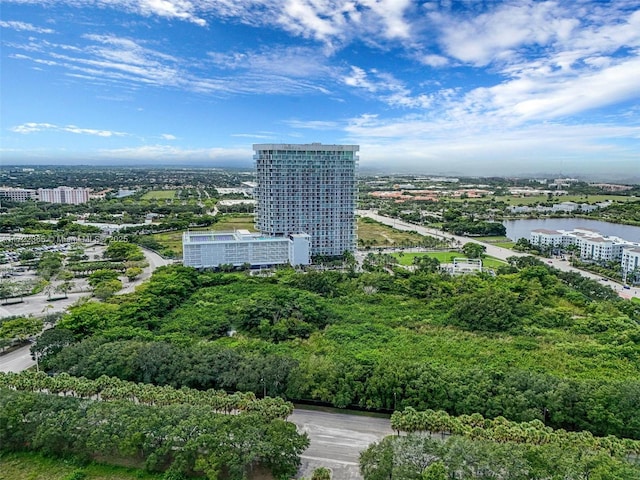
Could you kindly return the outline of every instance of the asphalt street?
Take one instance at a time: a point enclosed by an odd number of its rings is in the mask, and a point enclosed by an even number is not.
[[[354,480],[363,478],[359,472],[359,458],[360,452],[367,448],[371,443],[379,441],[383,438],[394,433],[391,429],[389,419],[347,414],[296,409],[288,420],[296,424],[299,432],[306,432],[310,438],[310,446],[301,456],[302,464],[297,477],[310,478],[314,469],[323,466],[332,470],[332,479],[337,480]]]

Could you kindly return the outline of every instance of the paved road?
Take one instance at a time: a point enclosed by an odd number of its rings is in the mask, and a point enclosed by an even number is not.
[[[363,416],[296,409],[288,419],[297,425],[299,431],[308,433],[311,441],[310,446],[302,455],[302,465],[298,473],[298,477],[310,478],[314,469],[323,466],[332,470],[334,480],[354,480],[362,478],[359,472],[359,454],[372,443],[394,433],[391,429],[389,420],[385,418],[375,418]]]
[[[469,242],[480,244],[486,247],[486,254],[499,259],[504,260],[512,256],[525,256],[529,255],[487,243],[479,241],[469,237],[458,236],[436,229],[421,226],[402,221],[394,218],[380,215],[373,211],[367,210],[358,210],[358,215],[371,218],[379,222],[400,230],[407,231],[411,230],[423,235],[430,235],[439,237],[449,239],[462,245]],[[585,277],[600,281],[605,281],[604,277],[573,267],[566,261],[554,259],[555,260],[546,260],[554,267],[563,271],[569,271],[577,273]],[[625,298],[629,298],[633,297],[640,298],[640,288],[624,289],[622,285],[616,282],[610,281],[606,282],[612,289],[616,290],[621,297]]]
[[[31,357],[29,348],[31,346],[25,346],[0,356],[0,372],[19,372],[27,369],[35,365],[35,361]]]

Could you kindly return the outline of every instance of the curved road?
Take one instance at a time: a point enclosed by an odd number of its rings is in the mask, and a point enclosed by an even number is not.
[[[384,224],[403,231],[415,231],[420,234],[434,236],[449,239],[458,242],[462,244],[470,242],[476,243],[485,246],[487,255],[503,260],[513,256],[527,256],[529,255],[476,240],[472,238],[454,235],[443,231],[413,224],[390,217],[379,215],[376,212],[368,210],[360,210],[356,213],[361,216],[370,218]],[[578,273],[585,277],[600,281],[607,281],[611,288],[617,291],[620,296],[624,298],[629,298],[633,297],[640,298],[640,289],[636,288],[628,289],[624,289],[622,284],[612,281],[608,281],[601,276],[573,267],[566,261],[554,259],[555,260],[547,260],[553,267],[563,271],[568,271]]]

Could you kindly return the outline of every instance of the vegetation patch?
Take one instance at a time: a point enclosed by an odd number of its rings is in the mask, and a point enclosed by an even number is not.
[[[175,198],[176,194],[176,190],[153,190],[145,193],[141,198],[143,200],[171,200]]]

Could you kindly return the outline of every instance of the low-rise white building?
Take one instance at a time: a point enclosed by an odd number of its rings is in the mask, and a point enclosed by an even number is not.
[[[537,229],[530,232],[530,241],[532,245],[543,247],[554,247],[563,246],[563,234],[561,231],[545,229]]]
[[[578,228],[570,231],[560,230],[537,229],[530,232],[530,241],[534,246],[543,247],[566,247],[570,245],[576,245],[579,249],[581,258],[586,260],[605,261],[609,261],[622,260],[624,249],[631,248],[640,247],[637,243],[631,242],[615,236],[607,236],[595,230],[584,228]]]
[[[305,233],[292,234],[287,236],[268,236],[258,233],[252,233],[247,230],[238,230],[234,232],[188,231],[183,234],[183,265],[198,268],[214,268],[224,265],[242,266],[249,263],[252,267],[280,265],[289,263],[293,266],[310,265],[310,236]]]
[[[622,258],[621,262],[623,271],[627,273],[633,272],[635,270],[640,270],[640,247],[632,247],[630,248],[624,248],[622,252]]]

